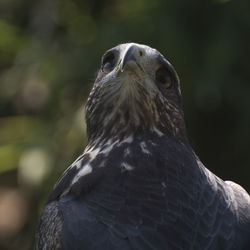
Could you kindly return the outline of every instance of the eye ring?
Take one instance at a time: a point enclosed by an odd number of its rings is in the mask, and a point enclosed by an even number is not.
[[[160,86],[160,87],[164,89],[168,89],[172,87],[173,83],[173,80],[171,76],[171,72],[165,67],[161,67],[156,71],[155,76],[155,78],[157,82]]]
[[[115,65],[115,57],[114,53],[110,52],[111,53],[107,53],[106,56],[105,54],[102,62],[102,71],[106,73],[107,73],[111,72]]]

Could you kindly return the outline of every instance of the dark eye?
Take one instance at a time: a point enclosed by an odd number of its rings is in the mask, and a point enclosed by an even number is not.
[[[108,53],[108,54],[104,56],[102,64],[102,71],[106,73],[110,72],[114,67],[115,65],[115,57],[114,53]]]
[[[156,71],[155,78],[156,80],[162,88],[167,89],[171,87],[172,85],[172,80],[170,71],[167,68],[163,67],[161,68],[160,68]]]

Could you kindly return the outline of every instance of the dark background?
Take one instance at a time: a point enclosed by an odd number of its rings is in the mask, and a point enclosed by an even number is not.
[[[193,148],[207,167],[222,178],[232,180],[242,185],[246,190],[250,191],[249,175],[250,171],[249,133],[250,119],[250,1],[232,0],[193,0],[187,1],[175,0],[171,1],[155,0],[96,0],[92,1],[74,0],[45,0],[41,1],[29,0],[1,0],[0,5],[0,249],[32,249],[36,222],[49,191],[61,173],[83,151],[85,143],[84,105],[99,66],[102,54],[108,49],[118,44],[131,41],[146,44],[158,49],[175,67],[181,80],[184,110],[189,138]]]

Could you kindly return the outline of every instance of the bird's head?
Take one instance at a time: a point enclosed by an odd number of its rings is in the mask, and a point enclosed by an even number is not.
[[[185,129],[182,109],[181,104],[181,94],[180,90],[179,79],[172,65],[156,50],[144,45],[133,43],[128,43],[119,45],[107,51],[102,57],[101,66],[86,105],[86,116],[88,139],[91,140],[118,135],[128,135],[139,130],[151,130],[161,135],[166,133],[170,133],[174,135],[183,134]]]

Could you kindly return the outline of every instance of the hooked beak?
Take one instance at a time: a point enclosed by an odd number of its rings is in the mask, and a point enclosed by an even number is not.
[[[129,46],[129,47],[126,51],[122,59],[120,68],[122,73],[126,68],[136,69],[137,67],[141,68],[140,62],[140,58],[143,54],[143,52],[134,44],[133,44]]]

